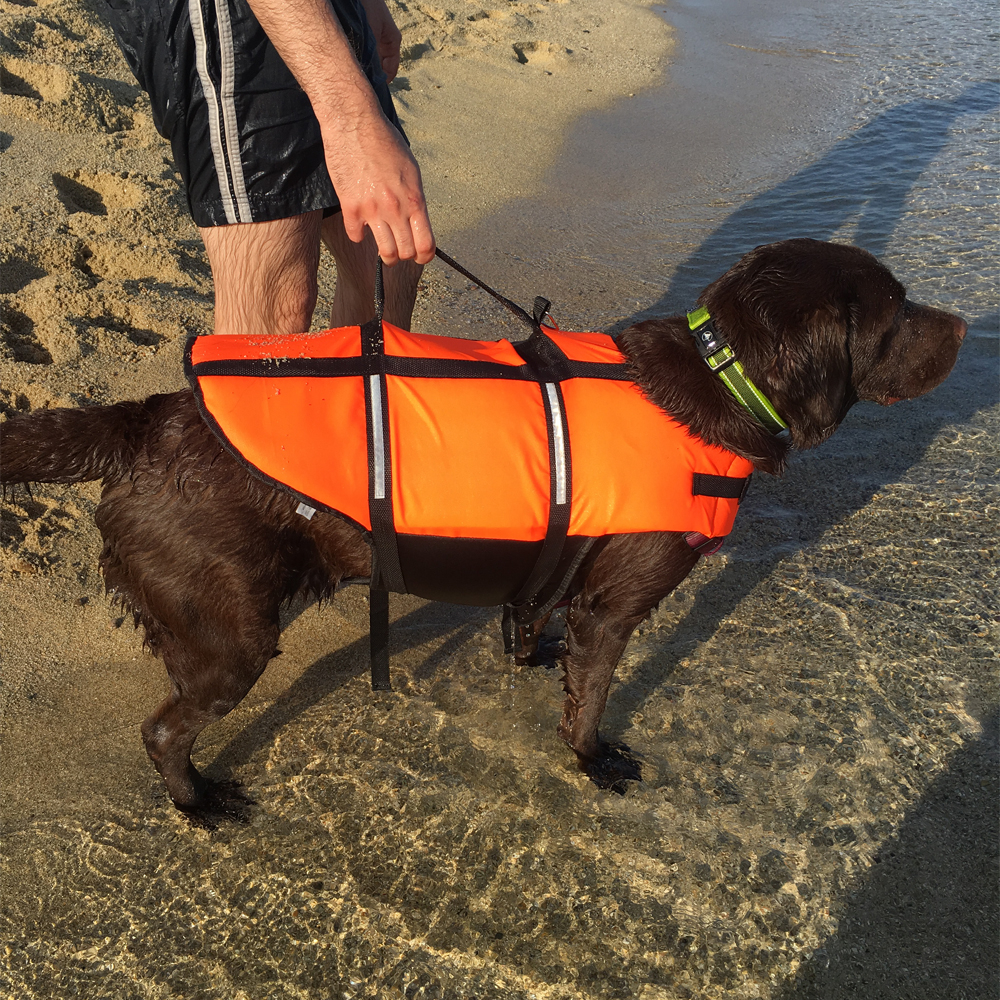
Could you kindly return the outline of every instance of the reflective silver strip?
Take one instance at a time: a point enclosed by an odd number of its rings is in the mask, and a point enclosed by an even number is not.
[[[310,521],[316,512],[316,509],[300,501],[295,512]]]
[[[385,448],[382,417],[381,392],[380,378],[377,374],[369,376],[372,422],[373,450],[373,495],[375,499],[385,499]]]
[[[221,107],[226,139],[226,151],[229,163],[232,187],[240,222],[253,222],[246,190],[241,157],[239,134],[234,97],[235,89],[235,61],[232,31],[228,0],[216,0],[215,4],[220,43]]]
[[[555,462],[556,486],[556,493],[555,502],[560,505],[565,504],[567,500],[566,456],[561,409],[555,384],[547,382],[545,385],[553,429],[553,439]]]

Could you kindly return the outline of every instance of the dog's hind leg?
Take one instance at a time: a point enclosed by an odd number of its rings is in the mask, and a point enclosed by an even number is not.
[[[142,724],[142,735],[148,755],[159,772],[175,805],[196,824],[212,828],[222,819],[246,821],[251,800],[241,790],[237,782],[214,782],[200,774],[189,758],[199,732],[231,711],[252,687],[275,652],[278,635],[278,622],[257,622],[255,627],[242,619],[239,634],[226,634],[219,621],[212,622],[211,635],[206,628],[199,637],[163,635],[157,641],[157,652],[162,656],[172,684],[171,693]]]
[[[608,743],[599,737],[599,724],[606,705],[612,675],[635,627],[691,570],[699,558],[679,533],[617,536],[611,540],[591,568],[580,592],[572,599],[567,617],[567,654],[563,660],[565,700],[563,716],[557,731],[576,753],[581,769],[600,787],[624,794],[627,780],[641,780],[641,767],[626,745]]]

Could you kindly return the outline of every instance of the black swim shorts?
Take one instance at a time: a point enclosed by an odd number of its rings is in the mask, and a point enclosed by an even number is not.
[[[155,127],[171,143],[175,162],[184,181],[191,214],[199,227],[287,218],[321,208],[329,215],[339,204],[326,168],[319,126],[309,100],[271,44],[245,0],[106,0],[115,37],[138,82],[150,96]],[[332,5],[389,121],[400,129],[374,39],[359,0],[332,0]]]

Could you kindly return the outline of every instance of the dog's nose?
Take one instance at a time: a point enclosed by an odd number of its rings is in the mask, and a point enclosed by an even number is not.
[[[959,342],[963,341],[967,332],[967,323],[959,317],[955,316],[953,318],[954,332]]]

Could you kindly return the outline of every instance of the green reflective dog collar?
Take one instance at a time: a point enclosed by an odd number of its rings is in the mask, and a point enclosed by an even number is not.
[[[717,373],[737,400],[767,429],[776,436],[784,436],[789,434],[788,426],[777,413],[771,403],[746,375],[732,348],[716,328],[706,307],[700,307],[687,314],[689,329],[701,356],[711,370]]]

